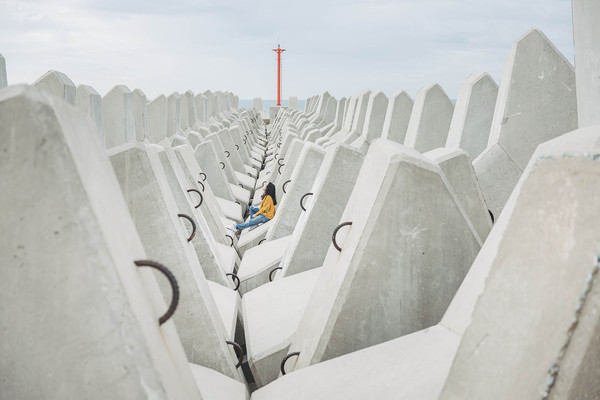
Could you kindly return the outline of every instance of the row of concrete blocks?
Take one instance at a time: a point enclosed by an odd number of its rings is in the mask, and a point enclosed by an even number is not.
[[[376,138],[386,138],[423,152],[442,147],[466,150],[473,161],[485,200],[494,216],[498,216],[537,145],[542,142],[577,128],[577,102],[574,68],[541,31],[533,28],[515,42],[506,59],[499,88],[487,73],[477,73],[468,77],[461,85],[455,106],[438,84],[431,84],[420,90],[413,101],[406,92],[400,91],[388,99],[381,91],[368,92],[337,100],[327,92],[307,99],[304,113],[287,110],[282,129],[297,134],[301,139],[313,142],[325,148],[336,143],[346,143],[364,152]]]
[[[213,93],[209,90],[195,95],[191,90],[181,94],[175,92],[168,96],[160,95],[151,101],[147,101],[146,96],[140,88],[132,91],[125,85],[117,85],[102,97],[92,86],[81,84],[76,86],[66,74],[56,71],[49,71],[33,83],[34,86],[75,106],[87,114],[93,119],[98,133],[108,149],[126,142],[143,141],[150,143],[170,142],[175,135],[186,137],[190,132],[201,133],[215,131],[211,124],[219,124],[229,128],[229,121],[240,99],[231,93],[218,91]],[[0,88],[7,86],[5,59],[0,54]]]
[[[445,161],[386,140],[375,141],[365,156],[345,145],[335,146],[327,155],[338,168],[343,156],[364,158],[338,222],[352,222],[338,229],[335,244],[328,247],[323,267],[276,280],[244,295],[246,324],[247,347],[264,345],[268,338],[293,331],[291,343],[284,347],[286,375],[251,394],[253,399],[315,398],[530,398],[550,393],[557,398],[584,393],[593,396],[600,390],[594,377],[599,291],[596,281],[598,267],[597,208],[600,202],[600,126],[573,131],[538,147],[501,217],[483,246],[465,206],[464,186],[454,183],[456,159],[469,166],[465,152]],[[6,156],[1,159],[0,205],[6,210],[1,221],[6,234],[0,253],[6,273],[0,284],[2,311],[2,393],[9,398],[66,398],[84,393],[86,398],[159,398],[246,399],[250,397],[227,340],[232,339],[238,294],[207,282],[187,243],[187,234],[175,216],[166,221],[163,215],[172,213],[176,190],[171,190],[167,170],[173,169],[180,182],[185,173],[178,172],[171,151],[141,144],[127,144],[107,156],[89,120],[72,108],[29,87],[11,87],[0,92],[0,131]],[[134,262],[156,256],[164,257],[179,280],[180,304],[172,319],[159,325],[158,319],[167,308],[173,288]],[[327,202],[335,203],[325,183],[305,207],[307,216]],[[214,299],[233,297],[229,311],[220,312],[226,302]],[[252,336],[255,326],[269,337]],[[196,202],[186,198],[189,213]],[[203,324],[184,325],[200,318]],[[178,162],[190,171],[192,163]]]
[[[12,272],[21,285],[10,279],[3,282],[4,317],[19,311],[27,316],[2,332],[2,370],[12,370],[2,381],[2,392],[7,398],[72,397],[75,392],[85,392],[87,397],[142,397],[201,398],[196,389],[188,386],[193,371],[195,379],[219,390],[220,382],[232,379],[240,383],[232,387],[233,392],[247,393],[245,378],[239,367],[235,338],[240,298],[235,289],[235,274],[239,261],[233,237],[223,227],[242,218],[242,203],[246,206],[251,192],[238,186],[244,193],[219,186],[220,179],[227,180],[226,171],[238,160],[247,178],[259,169],[242,164],[263,161],[251,157],[261,148],[260,119],[253,110],[231,110],[230,126],[209,135],[194,148],[185,137],[180,144],[123,143],[106,151],[91,118],[59,98],[35,87],[13,86],[0,91],[1,134],[7,155],[1,159],[2,191],[13,192],[1,199],[2,208],[12,213],[1,221],[8,233],[15,217],[28,228],[19,229],[11,240],[2,242],[3,265],[16,267]],[[136,273],[134,261],[149,258],[167,265],[177,279],[179,304],[171,322],[148,329],[149,311],[163,312],[176,290],[161,276],[157,287],[152,274]],[[27,354],[13,353],[19,340],[32,343]],[[43,206],[32,208],[24,196],[44,197]],[[215,154],[219,145],[230,149],[231,155]],[[31,370],[46,377],[31,384]],[[48,375],[54,365],[65,365],[65,370]],[[42,263],[49,269],[32,281]],[[55,357],[48,357],[48,351],[59,343]],[[31,310],[48,298],[47,307]],[[193,364],[191,368],[179,364],[187,358]],[[22,178],[37,175],[22,186]],[[212,187],[221,191],[223,198],[213,192]],[[215,379],[213,369],[224,375]],[[202,398],[224,398],[217,394]],[[140,276],[146,283],[140,286]]]
[[[262,228],[242,235],[238,245],[243,257],[238,274],[242,283],[242,307],[249,363],[259,386],[267,384],[283,374],[309,366],[313,367],[267,386],[253,394],[253,398],[397,398],[438,398],[465,325],[465,315],[445,311],[466,271],[460,263],[470,264],[479,249],[470,235],[481,241],[485,239],[490,222],[472,165],[466,153],[457,149],[434,149],[410,161],[429,172],[423,158],[438,166],[438,177],[455,196],[455,201],[442,205],[444,185],[437,187],[418,174],[403,173],[386,157],[385,150],[395,153],[389,141],[374,140],[363,162],[360,156],[365,147],[335,143],[324,151],[300,133],[304,140],[298,139],[294,129],[285,129],[286,120],[300,121],[299,113],[282,112],[276,120],[268,154],[266,170],[283,196],[276,217]],[[539,31],[533,30],[516,42],[511,59],[517,58],[519,63],[507,62],[508,76],[517,75],[518,79],[506,80],[504,103],[514,106],[528,102],[527,93],[533,93],[537,104],[548,104],[550,110],[523,110],[520,124],[505,132],[494,146],[535,148],[546,139],[550,127],[553,137],[561,135],[560,126],[575,126],[574,94],[565,100],[557,96],[556,86],[565,86],[565,81],[542,84],[526,77],[545,56],[551,59],[546,67],[557,72],[556,62],[566,62],[562,56],[553,59],[547,48],[554,49]],[[566,143],[582,158],[591,158],[585,153],[587,145],[597,149],[598,128],[584,132],[573,132],[546,146],[538,158],[544,160]],[[570,370],[560,390],[597,393],[598,385],[586,384],[579,386],[572,379],[588,379],[593,373],[577,371],[579,365],[569,365]],[[453,300],[470,313],[480,292],[481,278],[480,274]],[[373,365],[381,361],[392,370],[395,356],[384,356],[387,351],[411,356],[401,371],[410,377],[404,379]],[[470,231],[468,235],[446,220],[452,207],[459,207]],[[325,245],[325,255],[318,248],[332,232],[341,237],[343,251],[333,245]],[[401,146],[395,149],[398,164],[418,155]],[[420,333],[406,336],[405,344],[374,345],[413,332]],[[439,320],[447,312],[452,315],[432,329],[418,330],[434,325],[426,319]],[[471,378],[461,376],[457,398],[464,398],[464,381]],[[548,374],[547,392],[554,388],[555,371]],[[485,392],[485,386],[476,384],[482,388],[474,398],[496,398]],[[442,258],[446,267],[434,272],[429,268]],[[569,63],[560,77],[575,79]],[[361,391],[354,385],[344,391],[344,385],[355,380],[362,382]],[[398,193],[386,192],[393,183],[395,177]],[[341,375],[343,384],[332,384],[331,379]],[[533,130],[546,119],[551,119],[547,126]],[[418,214],[423,210],[429,218],[419,221]],[[594,254],[592,270],[596,270],[599,262]],[[354,241],[342,233],[349,228]],[[399,385],[389,385],[391,379],[399,379]],[[517,390],[508,398],[521,398]],[[565,326],[567,319],[552,322]],[[509,134],[520,129],[521,137]],[[582,227],[584,235],[593,225]],[[390,240],[390,231],[400,236]],[[414,254],[423,249],[421,260]],[[501,188],[512,193],[512,186]],[[482,369],[483,363],[470,372]],[[378,236],[377,227],[385,232]]]

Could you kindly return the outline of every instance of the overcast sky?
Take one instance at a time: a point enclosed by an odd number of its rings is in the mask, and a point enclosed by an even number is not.
[[[489,72],[498,83],[506,55],[514,41],[532,27],[540,28],[564,55],[573,63],[571,0],[331,0],[277,1],[249,0],[77,0],[55,1],[33,0],[0,0],[0,53],[5,57],[9,84],[32,83],[47,71],[53,69],[66,73],[76,84],[84,83],[93,86],[102,96],[118,83],[142,89],[149,99],[174,92],[214,90],[230,91],[247,100],[255,97],[276,98],[276,55],[272,50],[280,41],[283,52],[282,97],[297,96],[302,99],[326,90],[338,98],[370,90],[382,90],[389,96],[403,88],[412,98],[420,88],[434,82],[440,83],[451,99],[456,97],[459,85],[472,72]]]

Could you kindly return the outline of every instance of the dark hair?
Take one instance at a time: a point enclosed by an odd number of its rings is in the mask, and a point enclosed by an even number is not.
[[[277,203],[276,196],[275,192],[276,193],[275,185],[273,183],[269,182],[266,187],[265,193],[262,195],[261,199],[265,197],[266,196],[271,196],[274,205],[278,204]]]

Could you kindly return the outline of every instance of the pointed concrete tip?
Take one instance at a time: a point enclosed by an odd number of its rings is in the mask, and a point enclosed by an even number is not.
[[[136,95],[141,96],[146,97],[145,93],[140,89],[137,88],[132,91],[132,93],[138,94]]]
[[[79,92],[83,92],[89,95],[98,95],[99,97],[99,93],[91,86],[85,84],[81,84],[77,86],[77,91]]]
[[[554,44],[544,33],[544,32],[537,28],[532,28],[529,30],[514,42],[512,49],[512,51],[516,51],[521,43],[526,41],[535,40],[541,41],[546,43],[567,63],[573,67],[573,65]]]
[[[59,71],[54,70],[50,70],[36,80],[33,84],[34,85],[44,81],[51,80],[57,80],[64,85],[70,86],[74,88],[76,86],[71,79],[65,74]]]
[[[176,91],[172,93],[168,96],[169,100],[171,98],[181,98],[181,95]]]
[[[402,89],[394,93],[390,99],[394,99],[399,97],[404,96],[411,100],[411,101],[413,100],[412,97],[404,90]]]

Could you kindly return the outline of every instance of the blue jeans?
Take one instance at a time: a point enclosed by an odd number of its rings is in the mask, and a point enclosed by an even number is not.
[[[254,214],[259,211],[259,208],[252,206],[250,206],[250,219],[248,222],[240,224],[236,224],[236,228],[240,230],[269,221],[270,219],[267,217],[261,214],[256,217],[253,217]]]

